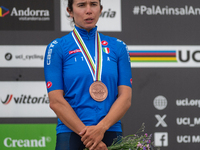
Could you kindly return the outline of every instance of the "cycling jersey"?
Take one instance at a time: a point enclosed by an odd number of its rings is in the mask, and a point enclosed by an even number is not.
[[[101,80],[106,86],[108,90],[108,96],[104,101],[100,102],[95,101],[90,95],[89,91],[90,85],[94,82],[92,76],[85,59],[83,56],[81,51],[72,36],[72,31],[66,35],[51,42],[47,47],[45,55],[44,67],[45,77],[48,92],[55,90],[63,90],[65,100],[69,103],[76,113],[79,118],[86,126],[95,125],[97,124],[106,116],[115,100],[117,99],[118,93],[118,86],[123,85],[127,86],[132,87],[132,78],[130,64],[130,60],[128,52],[127,47],[124,42],[121,41],[116,38],[103,35],[104,34],[99,33],[101,41],[103,54],[102,71]],[[89,51],[93,59],[95,58],[95,35],[97,27],[93,28],[89,33],[84,29],[79,28],[75,26],[83,40]],[[63,124],[58,117],[57,133],[72,132],[68,127]],[[121,122],[119,121],[107,130],[112,131],[121,132]]]

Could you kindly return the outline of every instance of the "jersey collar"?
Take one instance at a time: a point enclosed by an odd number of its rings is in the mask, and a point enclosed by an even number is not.
[[[87,38],[88,39],[96,37],[95,36],[95,34],[97,30],[97,26],[91,29],[89,33],[87,30],[80,28],[75,25],[75,27],[78,31],[82,38]]]

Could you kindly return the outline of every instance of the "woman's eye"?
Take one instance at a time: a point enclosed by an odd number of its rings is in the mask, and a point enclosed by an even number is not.
[[[97,6],[97,3],[92,3],[92,6]]]
[[[83,7],[85,5],[83,4],[79,4],[78,7]]]

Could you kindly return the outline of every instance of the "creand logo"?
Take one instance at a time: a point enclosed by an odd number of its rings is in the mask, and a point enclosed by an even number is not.
[[[6,137],[4,140],[4,142],[3,142],[5,147],[9,148],[14,147],[12,148],[17,147],[46,147],[46,142],[50,142],[51,140],[51,138],[49,137],[45,137],[43,136],[39,139],[14,139],[10,137]]]
[[[28,95],[22,94],[22,95],[18,97],[14,97],[13,94],[7,94],[7,95],[4,99],[0,98],[1,103],[5,105],[7,105],[11,103],[12,100],[15,104],[49,104],[49,100],[46,94],[42,95],[44,96],[39,97]]]

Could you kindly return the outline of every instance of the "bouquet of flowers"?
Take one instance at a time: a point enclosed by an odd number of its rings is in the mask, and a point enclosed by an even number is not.
[[[119,137],[113,141],[112,145],[108,147],[108,150],[153,150],[153,146],[152,148],[153,142],[151,142],[151,139],[152,135],[148,135],[146,132],[144,135],[138,135],[138,133],[144,132],[145,127],[143,122],[141,128],[135,133],[137,134],[130,135],[123,137]],[[85,149],[83,150],[87,150],[89,149]]]

